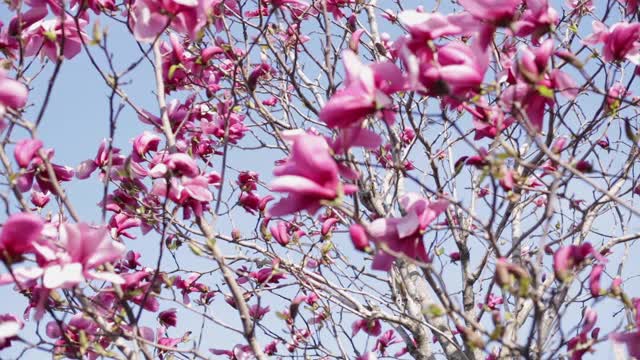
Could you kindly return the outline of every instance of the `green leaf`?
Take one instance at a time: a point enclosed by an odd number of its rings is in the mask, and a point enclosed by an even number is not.
[[[203,254],[203,253],[202,249],[198,246],[190,242],[188,245],[191,250],[194,254],[198,256],[202,256]]]
[[[427,306],[426,313],[432,316],[433,317],[440,317],[446,314],[443,308],[436,304],[431,304]]]
[[[541,95],[547,98],[553,98],[554,93],[553,90],[548,87],[543,85],[540,85],[536,87],[536,88],[540,95]]]

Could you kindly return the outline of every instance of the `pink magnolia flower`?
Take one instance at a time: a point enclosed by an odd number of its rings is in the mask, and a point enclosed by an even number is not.
[[[354,322],[351,327],[352,329],[352,336],[355,336],[361,330],[367,334],[371,336],[379,336],[382,331],[382,325],[378,319],[371,320],[365,319],[361,319]]]
[[[249,307],[249,313],[253,320],[260,320],[270,311],[270,307],[269,306],[265,307],[261,307],[259,304],[255,304]]]
[[[514,25],[515,35],[523,37],[531,35],[534,43],[537,43],[540,37],[553,29],[558,23],[560,19],[556,10],[550,5],[548,0],[525,0],[526,5],[526,9],[518,21]]]
[[[8,78],[4,70],[0,70],[0,120],[3,116],[7,107],[16,109],[24,107],[26,105],[28,92],[26,86],[18,81]]]
[[[609,113],[615,113],[619,109],[622,104],[622,100],[626,97],[633,94],[621,83],[617,81],[614,85],[609,88],[605,101],[605,110]]]
[[[463,105],[473,117],[473,123],[475,130],[474,140],[479,140],[483,138],[494,138],[505,129],[512,125],[515,120],[510,117],[505,119],[504,112],[497,106],[489,106],[483,98],[476,104],[475,109],[465,104]]]
[[[287,223],[283,221],[279,221],[276,225],[272,225],[269,230],[274,239],[282,246],[287,246],[290,240],[289,232],[290,228]]]
[[[180,178],[172,177],[168,186],[165,179],[154,182],[151,193],[158,196],[167,197],[174,202],[183,206],[183,219],[189,219],[193,211],[199,217],[208,208],[209,204],[213,199],[213,195],[209,189],[209,184],[208,179],[204,176],[201,175],[191,178],[184,176]]]
[[[217,349],[209,349],[210,352],[215,355],[224,355],[228,357],[228,359],[235,360],[249,360],[254,358],[253,353],[249,345],[241,345],[239,344],[234,346],[231,350]]]
[[[579,334],[572,338],[567,343],[567,348],[571,353],[571,360],[581,360],[584,355],[589,352],[592,352],[592,342],[589,341],[588,336],[590,331],[592,339],[596,340],[599,333],[599,328],[594,328],[597,318],[597,313],[592,309],[587,307],[584,312],[582,328]]]
[[[350,50],[345,50],[342,55],[346,74],[345,87],[334,94],[326,105],[320,110],[319,118],[331,128],[348,128],[359,125],[364,118],[379,111],[390,107],[392,103],[390,95],[405,88],[402,72],[393,64],[389,62],[372,64],[367,66],[362,64],[355,53]]]
[[[125,213],[120,213],[112,216],[109,222],[109,227],[114,238],[121,236],[126,237],[130,239],[135,239],[136,237],[125,230],[138,227],[143,223],[140,219],[132,216]]]
[[[82,48],[82,41],[88,41],[87,36],[82,29],[88,24],[87,20],[79,18],[80,30],[77,27],[74,19],[70,18],[66,18],[62,24],[59,19],[39,21],[27,28],[25,32],[27,41],[25,49],[25,55],[30,56],[37,55],[40,51],[53,62],[57,62],[58,53],[61,51],[64,58],[70,59],[79,54]]]
[[[459,0],[459,4],[475,17],[496,25],[507,25],[514,19],[518,6],[521,4],[522,0]]]
[[[263,351],[266,355],[271,356],[276,354],[277,352],[277,345],[278,345],[280,341],[278,340],[273,340],[264,347]]]
[[[24,323],[17,317],[11,314],[4,314],[0,316],[0,350],[7,348],[11,346],[11,341],[16,339],[16,337],[20,331],[24,327]]]
[[[170,171],[175,176],[179,176],[183,175],[190,178],[194,178],[200,174],[200,171],[195,160],[187,154],[183,153],[175,153],[171,154],[157,154],[152,161],[152,163],[156,163],[149,171],[149,175],[154,178],[163,177]]]
[[[49,264],[45,269],[43,277],[43,285],[50,289],[73,286],[86,279],[97,279],[121,284],[125,281],[120,275],[96,270],[100,266],[120,259],[125,252],[124,245],[116,241],[112,240],[106,227],[95,228],[83,223],[78,224],[65,224],[60,227],[59,233],[61,246],[65,250],[56,263]]]
[[[362,251],[368,251],[370,247],[369,241],[368,237],[366,233],[366,229],[361,225],[357,224],[352,224],[349,229],[350,236],[353,244],[356,249]]]
[[[555,101],[552,90],[558,91],[571,100],[578,95],[578,89],[573,80],[565,73],[557,69],[548,71],[547,64],[553,52],[554,41],[550,39],[544,42],[538,47],[533,49],[522,47],[520,61],[513,63],[513,73],[517,74],[518,78],[512,81],[513,85],[507,88],[503,94],[501,100],[502,105],[507,108],[515,108],[515,104],[519,104],[534,129],[539,131],[542,129],[545,110],[547,106],[552,105]],[[514,115],[520,114],[520,111],[513,111]]]
[[[445,16],[439,13],[433,13],[421,12],[414,10],[401,11],[397,16],[398,21],[408,29],[413,44],[424,46],[428,41],[437,39],[441,37],[456,35],[460,35],[468,32],[467,25],[462,20],[468,20],[467,18],[456,15],[451,15]]]
[[[189,294],[193,292],[202,292],[200,293],[208,292],[208,287],[202,283],[196,282],[202,276],[196,273],[191,273],[187,278],[183,279],[179,276],[177,276],[174,282],[174,286],[182,292],[183,298],[183,303],[188,305],[190,302]]]
[[[143,0],[136,0],[131,7],[129,22],[135,37],[138,41],[145,42],[151,42],[169,25],[178,32],[188,34],[190,38],[197,38],[197,34],[206,23],[209,15],[213,12],[212,6],[215,0],[165,0],[161,1]],[[174,15],[170,18],[168,14]]]
[[[11,258],[17,258],[23,254],[33,252],[34,250],[34,243],[37,243],[44,227],[44,221],[38,215],[27,213],[18,213],[10,216],[4,224],[0,233],[0,254],[3,253],[7,255]]]
[[[596,251],[590,243],[584,243],[580,245],[571,245],[562,247],[555,252],[553,258],[553,266],[556,277],[563,281],[569,278],[571,272],[585,260],[590,255],[602,263],[606,263],[608,261],[603,256]]]
[[[257,185],[259,181],[259,176],[256,172],[252,171],[243,171],[239,173],[236,183],[240,186],[242,191],[250,192],[257,190]]]
[[[141,161],[149,152],[153,151],[157,151],[161,138],[157,135],[147,131],[145,131],[139,135],[133,140],[134,160]]]
[[[115,0],[86,0],[86,7],[91,10],[97,15],[99,15],[101,11],[105,10],[112,11],[116,11]],[[83,2],[80,0],[71,0],[70,7],[74,7],[78,4],[83,5]]]
[[[389,271],[394,261],[396,253],[400,253],[410,258],[425,262],[429,261],[422,239],[423,235],[427,228],[448,206],[448,202],[444,199],[432,203],[418,194],[412,193],[403,196],[400,200],[400,204],[407,215],[400,218],[385,218],[377,219],[367,226],[367,231],[370,236],[378,245],[378,250],[372,264],[373,269]],[[384,250],[384,246],[394,252],[393,255]]]
[[[277,177],[269,186],[272,191],[288,193],[287,197],[282,199],[269,209],[269,215],[274,216],[280,216],[293,213],[298,211],[305,210],[310,214],[314,214],[320,207],[345,195],[351,194],[357,190],[354,185],[344,184],[339,179],[339,167],[331,156],[329,146],[323,137],[309,134],[298,134],[293,137],[290,156],[285,162],[275,168],[274,173]]]
[[[493,293],[489,293],[485,304],[479,303],[477,307],[481,309],[486,306],[489,310],[496,310],[498,306],[504,303],[504,301],[503,297],[493,295]]]
[[[34,178],[41,191],[57,194],[56,190],[53,185],[45,165],[41,158],[34,156],[28,168],[17,178],[17,187],[22,193],[32,189]],[[64,182],[72,180],[74,173],[73,168],[51,163],[51,166],[58,182]],[[51,148],[47,150],[44,150],[45,155],[50,162],[53,157],[54,152]]]
[[[601,291],[600,280],[602,273],[604,270],[604,265],[600,264],[593,266],[592,270],[589,276],[589,283],[590,291],[593,297],[598,297],[602,295]]]
[[[383,334],[379,337],[377,339],[374,347],[374,351],[379,351],[380,354],[384,356],[388,347],[394,344],[402,342],[397,338],[395,336],[395,332],[390,329]]]
[[[78,167],[76,171],[76,177],[79,179],[87,179],[96,169],[102,169],[102,177],[109,166],[116,167],[124,164],[125,160],[124,156],[120,155],[120,149],[113,147],[110,150],[107,140],[103,139],[99,147],[96,157],[93,159],[89,159],[82,162]]]
[[[46,206],[50,200],[50,193],[48,192],[43,192],[39,191],[36,189],[32,189],[30,199],[32,204],[37,207],[42,208]]]
[[[286,275],[284,273],[278,272],[276,269],[269,267],[260,270],[256,272],[251,272],[250,277],[254,279],[258,284],[265,284],[269,283],[278,284],[280,280],[285,279]]]
[[[94,321],[84,317],[81,313],[72,316],[68,323],[61,326],[55,321],[50,321],[46,327],[46,333],[50,338],[57,339],[55,342],[54,355],[61,357],[73,358],[79,353],[85,351],[81,349],[83,341],[90,343],[99,343],[104,347],[108,347],[110,343],[107,339],[99,339],[99,327]],[[89,359],[95,359],[100,356],[90,347],[86,351],[86,357]]]
[[[172,308],[167,310],[163,311],[158,314],[158,321],[164,326],[169,327],[173,326],[174,328],[177,324],[177,313],[175,308]]]
[[[603,43],[603,52],[604,60],[608,62],[619,61],[626,59],[631,61],[637,65],[640,65],[640,23],[634,23],[630,24],[626,22],[620,22],[615,24],[610,28],[598,21],[594,21],[592,24],[594,32],[584,40],[584,44],[595,45],[599,43]]]
[[[14,151],[14,156],[18,165],[22,168],[28,167],[32,160],[37,157],[38,151],[42,148],[43,144],[41,140],[28,138],[27,139],[23,139],[17,142]]]

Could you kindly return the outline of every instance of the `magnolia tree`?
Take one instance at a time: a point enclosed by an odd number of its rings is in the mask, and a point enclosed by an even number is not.
[[[221,359],[372,359],[395,358],[436,359],[579,359],[594,354],[600,358],[640,358],[640,272],[634,260],[639,246],[639,125],[640,26],[637,0],[574,1],[528,0],[386,1],[364,0],[9,0],[3,5],[0,38],[1,197],[0,280],[2,297],[17,299],[0,310],[0,356],[20,358]],[[102,130],[103,141],[74,149],[85,161],[68,163],[53,151],[83,134],[47,136],[47,124],[66,121],[51,109],[56,102],[72,111],[80,99],[60,92],[63,83],[85,81],[73,77],[74,62],[90,70],[105,101],[83,120]],[[78,210],[83,197],[100,199]]]

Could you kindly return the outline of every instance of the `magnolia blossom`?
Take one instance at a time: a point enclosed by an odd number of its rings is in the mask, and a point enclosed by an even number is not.
[[[518,6],[521,4],[522,0],[459,0],[459,4],[475,17],[498,25],[507,24],[512,21],[516,13]]]
[[[26,253],[34,252],[34,244],[39,241],[44,226],[44,222],[39,216],[28,213],[18,213],[10,216],[4,224],[0,233],[0,254],[4,254],[12,258],[18,257]]]
[[[304,210],[313,215],[322,206],[343,196],[351,194],[356,191],[356,186],[348,184],[343,184],[339,179],[340,169],[331,155],[329,146],[323,137],[304,133],[294,135],[290,158],[274,169],[274,174],[278,177],[268,186],[272,191],[288,193],[287,197],[282,199],[268,210],[270,216],[280,216]]]
[[[215,0],[170,0],[164,1],[136,0],[131,7],[131,9],[129,21],[134,35],[138,41],[147,42],[151,42],[159,36],[164,29],[171,25],[176,31],[187,34],[192,38],[196,38],[197,34],[206,23],[210,14],[212,13],[212,5]],[[174,14],[172,18],[166,14]]]
[[[389,271],[394,261],[396,253],[400,253],[410,258],[425,262],[429,261],[422,239],[427,228],[448,206],[448,201],[442,200],[432,202],[415,193],[403,195],[400,200],[400,204],[406,215],[400,218],[383,218],[375,220],[367,226],[367,232],[378,245],[378,250],[372,264],[373,269]],[[385,248],[390,250],[395,254],[390,254]]]
[[[580,245],[571,245],[562,247],[555,252],[553,258],[553,267],[557,278],[564,281],[569,278],[571,272],[579,265],[590,255],[602,263],[606,263],[608,261],[603,256],[596,251],[590,243],[584,243]]]
[[[346,74],[345,88],[335,93],[321,111],[318,117],[330,127],[337,128],[347,128],[356,126],[366,117],[391,106],[392,102],[390,95],[404,88],[403,73],[393,64],[388,62],[371,64],[367,66],[362,64],[355,53],[350,50],[345,50],[342,55]]]
[[[603,54],[605,61],[620,61],[626,59],[631,61],[637,65],[640,65],[640,23],[636,23],[630,24],[626,22],[620,22],[615,24],[609,28],[604,24],[598,21],[593,21],[592,25],[594,32],[584,40],[584,44],[595,45],[599,43],[603,43]]]
[[[62,22],[58,19],[39,21],[30,26],[26,31],[27,37],[27,41],[25,49],[25,55],[30,56],[37,55],[40,51],[53,62],[57,62],[58,55],[59,51],[64,58],[71,59],[80,53],[82,46],[82,41],[88,41],[87,36],[83,30],[79,30],[73,18],[67,18]],[[87,21],[81,18],[78,21],[81,29],[87,25]]]
[[[4,314],[0,316],[0,350],[7,348],[11,346],[11,341],[16,339],[16,337],[20,331],[24,327],[24,323],[20,319],[15,316],[11,314]]]
[[[86,179],[97,169],[105,169],[109,167],[116,167],[124,164],[125,158],[119,154],[120,149],[111,146],[106,139],[103,139],[99,147],[96,157],[93,159],[89,159],[82,162],[78,167],[75,173],[76,177],[80,179]]]
[[[60,243],[67,252],[59,256],[58,263],[54,263],[46,267],[43,278],[43,284],[48,288],[69,287],[77,284],[86,279],[98,279],[118,283],[124,282],[121,276],[111,273],[97,270],[98,267],[106,263],[113,262],[121,258],[125,251],[124,245],[111,239],[109,233],[105,227],[94,228],[86,224],[65,224],[60,227]]]
[[[0,70],[0,120],[3,116],[7,107],[17,109],[24,107],[26,105],[28,92],[26,86],[20,82],[9,78],[4,70]]]

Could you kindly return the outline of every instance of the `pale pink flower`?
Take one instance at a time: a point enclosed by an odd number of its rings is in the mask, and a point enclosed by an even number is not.
[[[423,242],[423,235],[427,228],[448,206],[448,202],[444,200],[432,202],[415,193],[403,195],[399,202],[407,215],[400,218],[385,218],[377,219],[367,226],[367,231],[370,236],[378,245],[378,250],[372,264],[373,269],[389,271],[396,257],[384,250],[383,245],[395,253],[400,253],[410,258],[425,262],[429,261]]]
[[[351,194],[357,190],[354,185],[344,184],[340,181],[338,165],[331,155],[329,146],[323,137],[302,133],[294,136],[289,158],[283,163],[274,169],[274,173],[277,177],[271,183],[269,187],[272,191],[288,193],[287,197],[282,199],[269,209],[269,215],[274,216],[280,216],[293,213],[298,211],[305,210],[310,214],[314,214],[324,203],[336,200],[345,195]]]
[[[365,117],[391,106],[392,102],[390,95],[404,88],[404,79],[401,71],[393,64],[389,62],[377,63],[369,65],[363,65],[353,51],[345,50],[342,55],[346,74],[345,87],[334,94],[326,105],[320,110],[319,118],[331,128],[347,128],[358,125]]]

